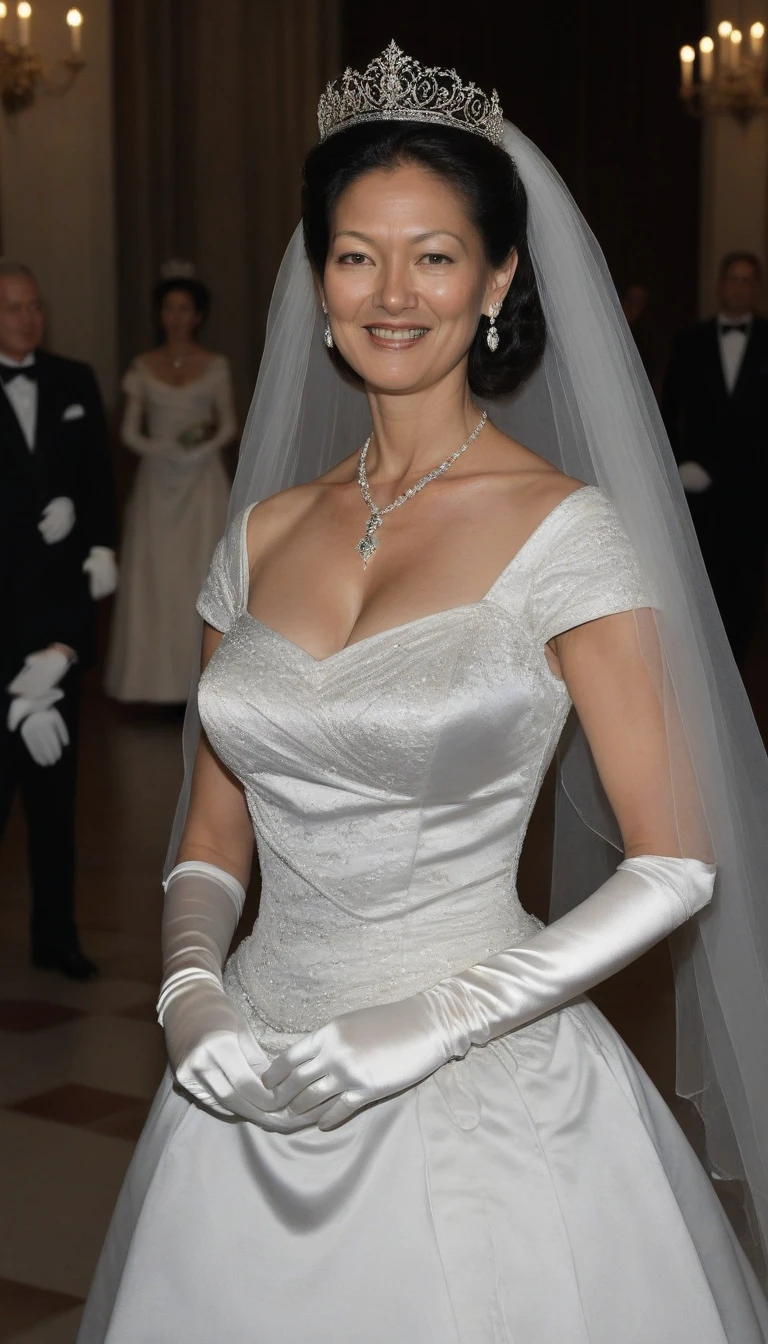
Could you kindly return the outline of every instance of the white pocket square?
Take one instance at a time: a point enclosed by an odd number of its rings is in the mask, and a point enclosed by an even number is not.
[[[63,421],[72,421],[84,417],[85,413],[85,410],[83,406],[79,404],[72,404],[65,409],[62,418]]]

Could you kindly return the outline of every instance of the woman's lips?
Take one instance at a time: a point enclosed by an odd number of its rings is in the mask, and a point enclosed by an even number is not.
[[[407,328],[393,328],[372,325],[365,328],[372,343],[379,348],[389,351],[403,351],[411,348],[421,340],[430,329],[416,326]]]

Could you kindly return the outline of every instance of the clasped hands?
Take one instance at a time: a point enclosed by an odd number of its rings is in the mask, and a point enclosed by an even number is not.
[[[164,1024],[169,1057],[178,1085],[218,1114],[239,1116],[267,1130],[289,1133],[315,1125],[326,1131],[346,1120],[363,1107],[417,1084],[453,1056],[450,1043],[428,994],[419,994],[398,1002],[346,1012],[293,1044],[265,1069],[262,1052],[237,1006],[213,982],[197,982],[178,994],[165,1009]]]

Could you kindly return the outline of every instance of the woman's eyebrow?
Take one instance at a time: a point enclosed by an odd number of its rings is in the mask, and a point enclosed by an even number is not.
[[[436,229],[423,232],[412,237],[409,241],[415,244],[422,243],[431,238],[439,236],[446,236],[454,239],[466,253],[466,245],[461,236],[450,230],[442,229]],[[376,240],[356,230],[340,230],[334,235],[333,242],[342,237],[351,237],[373,246],[376,245]]]

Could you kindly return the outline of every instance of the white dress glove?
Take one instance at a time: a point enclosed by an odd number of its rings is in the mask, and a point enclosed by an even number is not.
[[[681,482],[686,492],[694,494],[703,493],[712,486],[712,479],[708,472],[698,463],[694,461],[687,461],[680,464],[678,469]]]
[[[118,582],[118,570],[114,551],[108,547],[93,546],[83,564],[82,571],[88,575],[91,598],[95,601],[99,601],[115,592]]]
[[[44,767],[54,765],[61,757],[70,740],[66,725],[59,711],[54,708],[35,708],[22,722],[19,731],[22,739],[36,764]]]
[[[170,1064],[178,1085],[210,1110],[228,1117],[237,1116],[270,1130],[289,1133],[315,1123],[316,1116],[305,1118],[276,1108],[273,1096],[259,1079],[269,1062],[241,1012],[224,991],[221,970],[246,897],[242,887],[232,875],[213,865],[194,861],[179,864],[167,878],[163,920],[164,977],[157,1010],[165,1035]]]
[[[46,544],[55,544],[65,539],[71,531],[75,522],[75,510],[73,501],[69,498],[64,496],[52,499],[43,511],[37,528],[41,533]]]
[[[263,1083],[274,1091],[275,1104],[301,1114],[316,1113],[321,1103],[328,1107],[317,1124],[324,1131],[343,1121],[364,1106],[413,1086],[451,1059],[464,1056],[471,1045],[480,1046],[566,1004],[637,958],[712,900],[715,867],[695,859],[643,856],[624,861],[610,879],[574,910],[515,947],[407,999],[343,1014],[287,1049],[263,1075]]]
[[[21,670],[6,688],[11,695],[24,697],[30,700],[37,700],[57,687],[67,670],[72,660],[60,650],[53,648],[48,648],[28,655]]]
[[[7,728],[12,733],[27,717],[36,712],[49,709],[64,698],[64,692],[59,689],[55,689],[35,699],[16,695],[10,702],[7,718]]]

